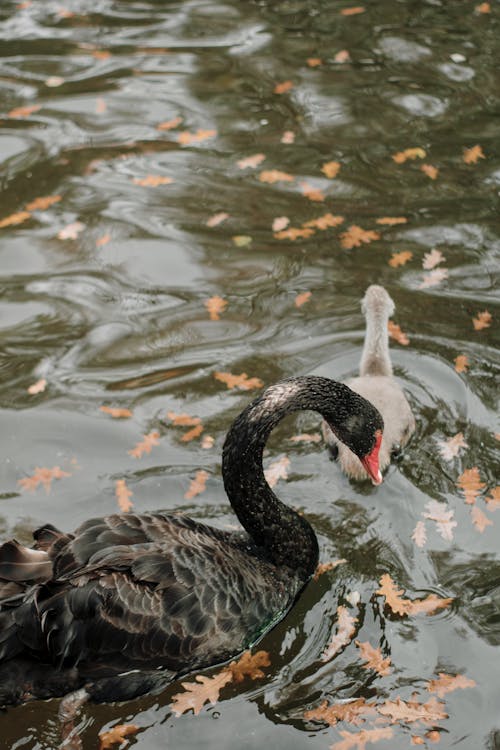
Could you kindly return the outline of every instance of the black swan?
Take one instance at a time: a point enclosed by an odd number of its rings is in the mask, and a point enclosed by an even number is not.
[[[305,518],[279,501],[267,483],[262,468],[263,450],[272,428],[288,413],[303,409],[318,410],[338,437],[356,454],[376,485],[383,481],[377,463],[384,422],[375,407],[344,385],[326,378],[307,376],[288,379],[269,387],[238,416],[229,431],[223,448],[222,471],[227,497],[246,532],[227,532],[173,512],[127,513],[88,520],[72,534],[64,534],[48,524],[34,532],[35,545],[32,550],[10,540],[0,547],[0,703],[6,704],[67,693],[85,686],[86,695],[94,700],[123,700],[145,693],[161,681],[162,685],[181,675],[222,662],[246,649],[283,617],[314,572],[318,559],[317,537]]]
[[[365,340],[360,363],[360,376],[346,381],[347,385],[375,405],[384,419],[384,432],[379,455],[380,470],[384,472],[393,457],[399,454],[408,441],[415,428],[415,420],[409,404],[401,388],[394,378],[389,352],[388,320],[395,310],[394,302],[382,286],[372,285],[367,289],[362,302],[362,310],[366,320]],[[350,447],[338,440],[326,421],[321,425],[324,437],[333,454],[337,456],[342,469],[350,477],[357,480],[368,479],[367,473]]]

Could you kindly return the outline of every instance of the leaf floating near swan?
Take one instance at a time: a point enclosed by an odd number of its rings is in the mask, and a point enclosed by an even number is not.
[[[452,602],[454,598],[439,598],[435,594],[431,594],[424,599],[411,600],[402,598],[403,589],[397,589],[396,585],[389,574],[384,574],[380,580],[380,588],[374,593],[385,597],[385,604],[390,608],[393,613],[403,616],[424,613],[428,615],[433,614],[439,610],[448,607]]]
[[[242,390],[249,390],[259,388],[263,386],[263,381],[256,377],[249,378],[246,373],[242,373],[238,376],[228,372],[215,372],[214,375],[215,379],[225,383],[229,389],[238,388]]]
[[[51,468],[36,467],[34,474],[32,476],[23,478],[18,480],[18,484],[25,490],[30,491],[34,491],[41,483],[44,487],[48,495],[50,491],[52,482],[55,479],[60,479],[71,476],[71,474],[60,469],[59,465]]]
[[[105,731],[99,733],[99,750],[108,750],[118,743],[120,747],[124,747],[127,743],[126,738],[137,733],[140,729],[139,725],[129,724],[119,724],[112,727],[112,729]]]

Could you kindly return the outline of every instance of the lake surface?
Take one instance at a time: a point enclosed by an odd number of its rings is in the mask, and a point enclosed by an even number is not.
[[[309,413],[286,421],[271,438],[266,463],[288,456],[288,479],[280,479],[275,492],[305,513],[319,535],[322,561],[347,560],[309,585],[289,615],[259,645],[271,655],[265,678],[225,687],[218,704],[175,718],[170,703],[181,686],[125,704],[85,706],[77,722],[84,750],[98,747],[98,732],[129,722],[141,727],[129,742],[140,750],[204,748],[355,748],[344,735],[377,726],[371,716],[358,726],[343,720],[333,727],[303,716],[324,701],[429,701],[428,685],[441,673],[464,676],[476,684],[440,696],[447,718],[426,723],[404,719],[394,723],[392,736],[369,746],[398,750],[414,743],[445,748],[499,748],[500,584],[498,474],[498,263],[500,244],[500,8],[498,3],[369,1],[362,7],[324,0],[193,2],[102,0],[7,1],[0,7],[0,66],[2,206],[0,220],[0,538],[29,543],[31,530],[48,521],[68,531],[88,517],[117,511],[116,480],[126,480],[134,510],[181,509],[221,527],[237,523],[223,495],[219,452],[229,423],[257,391],[229,390],[213,373],[245,374],[269,384],[285,376],[314,373],[343,379],[356,373],[365,329],[359,301],[369,283],[384,284],[396,303],[395,321],[408,340],[390,343],[395,370],[418,419],[416,433],[400,462],[392,466],[380,488],[352,484],[340,472],[320,443],[291,442],[292,435],[318,432],[319,418]],[[28,704],[0,714],[0,747],[50,749],[59,747],[58,700]],[[386,572],[411,600],[434,594],[454,601],[434,614],[397,617],[376,592]],[[355,634],[330,662],[320,660],[336,629],[339,604],[357,619]],[[355,640],[380,648],[393,667],[385,677],[365,667]],[[167,411],[200,417],[203,435],[183,443],[184,428],[172,424]],[[27,490],[19,481],[56,466],[69,475]],[[153,431],[158,444],[138,459],[127,452]],[[185,500],[191,481],[201,469],[209,475],[204,491]],[[100,406],[131,409],[130,418],[113,420]],[[220,296],[228,305],[210,316],[206,301]],[[436,507],[449,516],[437,524]]]

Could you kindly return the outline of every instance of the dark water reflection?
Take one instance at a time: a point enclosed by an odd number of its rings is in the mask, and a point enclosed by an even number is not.
[[[212,377],[215,370],[245,372],[268,383],[287,375],[315,372],[341,378],[355,373],[364,329],[358,301],[368,283],[384,283],[397,303],[397,322],[410,338],[410,346],[393,345],[394,365],[417,414],[418,431],[403,460],[377,490],[349,485],[319,446],[289,443],[292,433],[316,430],[317,420],[307,414],[280,427],[270,443],[269,461],[287,452],[292,466],[280,493],[308,514],[320,537],[322,559],[346,558],[348,562],[309,586],[293,611],[261,644],[273,657],[265,681],[225,689],[223,701],[199,715],[174,718],[169,705],[179,686],[125,705],[85,707],[80,725],[84,748],[96,748],[98,731],[115,723],[137,723],[143,729],[130,743],[147,750],[166,747],[325,748],[341,739],[339,732],[305,720],[303,714],[323,699],[425,697],[425,682],[442,671],[474,678],[478,687],[447,694],[440,747],[499,747],[498,700],[500,576],[498,519],[482,498],[477,503],[493,523],[479,534],[455,482],[464,470],[477,465],[487,496],[498,483],[498,293],[495,284],[500,243],[499,184],[500,33],[497,4],[481,15],[471,2],[368,2],[362,15],[341,16],[343,4],[328,2],[189,2],[94,0],[43,2],[5,2],[0,9],[0,58],[2,219],[22,211],[38,196],[59,195],[61,200],[0,231],[0,377],[1,439],[0,535],[28,541],[32,527],[48,520],[68,530],[87,517],[116,510],[115,479],[126,478],[136,509],[181,508],[220,525],[235,522],[223,498],[219,457],[225,429],[250,395],[228,391]],[[58,747],[57,701],[22,706],[0,717],[0,746],[8,748]],[[326,666],[319,659],[332,633],[338,604],[348,605],[359,620],[356,638],[383,648],[395,667],[384,679],[363,668],[353,642]],[[452,608],[434,616],[391,620],[375,593],[380,575],[387,572],[414,597],[429,592],[455,597]],[[443,540],[429,524],[427,545],[419,550],[410,538],[430,499],[446,502],[457,523],[453,541]],[[327,212],[346,217],[343,225],[296,241],[274,239],[271,224],[283,215],[296,227]],[[198,415],[215,441],[213,449],[183,443],[164,417],[168,410]],[[58,465],[73,475],[52,485],[51,492],[20,493],[18,481],[39,467]],[[448,276],[439,285],[421,288],[423,255],[435,246],[443,253]],[[349,250],[341,248],[338,235],[352,224],[381,232],[381,240]],[[391,156],[412,146],[426,149],[426,162],[440,169],[435,181],[421,172],[419,159],[396,165]],[[138,462],[126,454],[145,432],[160,431],[160,445]],[[450,462],[443,459],[435,442],[462,432],[469,446]],[[400,728],[380,747],[401,748],[430,728],[413,725]],[[182,499],[196,469],[210,473],[206,491],[190,502]],[[229,302],[219,321],[210,321],[203,302],[217,294]],[[103,403],[133,409],[132,419],[115,422],[98,410]],[[257,176],[263,168],[293,174],[294,182],[262,183]],[[463,149],[480,144],[486,158],[469,165],[462,161]],[[471,318],[486,309],[493,315],[491,327],[474,332]],[[237,161],[260,152],[267,157],[258,169],[238,169]],[[217,133],[182,146],[177,139],[180,131]],[[414,254],[406,266],[390,267],[391,254],[406,249]],[[300,187],[301,181],[324,193],[324,202],[308,201]],[[74,239],[58,239],[58,233],[74,221],[84,225]],[[329,180],[320,169],[328,160],[342,163],[338,177]],[[136,183],[150,175],[174,180],[151,188]],[[379,227],[375,219],[405,216],[408,224]],[[45,392],[31,396],[26,389],[41,377],[48,381]],[[469,370],[458,374],[453,361],[460,353],[468,357]],[[230,216],[216,227],[207,227],[207,219],[220,211]],[[310,302],[297,309],[295,296],[311,290]],[[157,126],[179,116],[183,122],[169,131]],[[275,94],[275,85],[290,80],[294,88]],[[294,132],[294,143],[281,142],[286,130]],[[252,238],[238,247],[233,237]],[[343,49],[351,59],[335,62]]]

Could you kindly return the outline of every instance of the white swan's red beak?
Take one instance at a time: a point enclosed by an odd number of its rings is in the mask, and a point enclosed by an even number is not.
[[[376,436],[376,440],[375,445],[371,452],[364,457],[360,459],[363,466],[370,477],[374,485],[378,485],[382,483],[383,479],[379,466],[379,454],[382,438],[382,432],[377,429]]]

